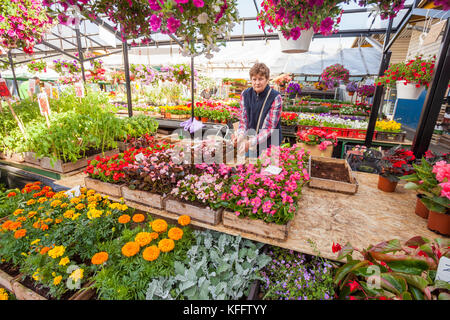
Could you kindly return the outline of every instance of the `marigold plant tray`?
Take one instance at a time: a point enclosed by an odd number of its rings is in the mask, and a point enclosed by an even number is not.
[[[308,163],[310,179],[308,185],[310,188],[314,188],[337,192],[349,194],[355,194],[358,189],[358,184],[352,170],[347,161],[344,159],[311,156]],[[316,164],[318,168],[312,168],[312,163]]]
[[[291,221],[284,225],[280,225],[273,223],[268,223],[258,219],[252,219],[247,217],[240,218],[234,213],[229,211],[223,211],[223,225],[230,228],[258,235],[265,237],[285,241],[283,240],[287,240],[289,228],[290,230]]]
[[[213,225],[216,225],[221,222],[222,216],[223,208],[216,210],[201,207],[179,201],[173,198],[168,198],[164,200],[164,207],[166,211],[180,215],[188,215],[194,220],[206,223]]]
[[[103,181],[87,177],[85,177],[84,180],[86,188],[95,190],[99,193],[108,195],[119,198],[122,197],[122,192],[121,187],[125,184],[115,184],[104,182]]]

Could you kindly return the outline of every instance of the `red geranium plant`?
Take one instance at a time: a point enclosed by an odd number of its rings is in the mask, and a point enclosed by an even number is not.
[[[381,173],[380,175],[388,179],[392,182],[399,181],[399,177],[410,174],[412,173],[414,169],[411,163],[416,159],[412,151],[404,149],[399,145],[388,150],[382,158],[380,162],[381,169]]]
[[[297,125],[298,119],[298,115],[297,113],[289,112],[282,112],[281,115],[281,121],[282,125],[289,126]]]
[[[319,128],[312,128],[307,130],[301,130],[297,132],[297,140],[304,143],[308,145],[319,145],[319,149],[323,151],[330,145],[337,145],[337,132],[333,132],[329,133]]]

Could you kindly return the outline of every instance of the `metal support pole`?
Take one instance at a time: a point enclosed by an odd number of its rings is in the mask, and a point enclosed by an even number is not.
[[[450,17],[447,22],[445,31],[438,56],[438,60],[435,66],[431,82],[428,89],[422,111],[413,141],[412,150],[417,158],[421,158],[424,153],[428,150],[436,123],[450,78],[450,54],[449,50],[450,34]]]
[[[369,148],[372,144],[373,136],[377,119],[383,96],[384,88],[383,86],[376,86],[368,125],[366,133],[365,146]],[[388,68],[392,52],[386,50],[389,42],[393,22],[393,18],[390,18],[384,42],[382,59],[379,70],[378,76],[382,76],[387,68]]]
[[[124,63],[125,78],[126,82],[127,99],[128,111],[129,117],[133,117],[132,108],[131,85],[129,65],[128,52],[127,42],[125,38],[124,38],[122,44]]]
[[[195,57],[191,56],[191,117],[193,120],[194,116],[194,58]]]
[[[21,100],[21,97],[19,92],[19,88],[17,82],[17,80],[15,72],[14,64],[12,56],[11,50],[9,50],[8,53],[9,62],[10,64],[13,76],[13,83],[19,97]]]
[[[83,82],[85,83],[86,82],[84,66],[84,59],[82,49],[81,39],[80,34],[79,28],[76,28],[75,30],[76,34],[78,51],[79,58],[81,69]]]

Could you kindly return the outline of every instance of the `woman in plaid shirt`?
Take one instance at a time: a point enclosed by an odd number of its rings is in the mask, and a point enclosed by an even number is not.
[[[240,101],[241,111],[239,127],[236,133],[232,138],[235,146],[239,143],[245,143],[245,152],[250,151],[251,156],[256,157],[260,155],[264,150],[272,145],[280,145],[282,140],[280,119],[282,108],[282,98],[280,93],[269,86],[270,72],[269,68],[263,63],[256,63],[250,70],[250,76],[252,87],[247,89],[242,93]]]

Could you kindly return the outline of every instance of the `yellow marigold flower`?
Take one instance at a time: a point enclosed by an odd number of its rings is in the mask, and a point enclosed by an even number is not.
[[[178,222],[181,226],[185,226],[189,224],[190,224],[191,218],[190,220],[190,216],[186,215],[182,215],[178,218]]]
[[[101,217],[102,213],[103,213],[103,211],[94,209],[90,209],[87,214],[87,217],[92,220],[93,219]]]
[[[75,212],[73,211],[75,210],[66,210],[68,211],[64,212],[63,216],[65,217],[63,218],[72,218]]]
[[[39,281],[40,280],[39,273],[37,270],[32,276],[32,277],[35,281]]]
[[[145,216],[142,214],[135,214],[134,216],[133,214],[132,220],[137,223],[143,222],[145,220]]]
[[[77,204],[82,200],[78,197],[75,197],[73,198],[69,201],[73,204]]]
[[[60,260],[59,265],[60,265],[64,266],[70,262],[69,258],[68,257],[64,257]]]
[[[146,248],[143,252],[143,258],[147,261],[152,261],[156,260],[159,256],[160,252],[160,250],[157,246],[153,245],[151,246]]]
[[[64,209],[65,208],[68,206],[68,203],[62,203],[60,207]]]
[[[82,200],[86,198],[86,195],[82,194],[78,197]]]
[[[62,222],[64,220],[60,218],[56,218],[55,220],[55,224],[58,224]]]
[[[95,201],[100,202],[102,199],[102,195],[98,193],[94,195]]]
[[[89,196],[87,197],[94,195],[95,194],[95,190],[91,189],[87,191],[86,196]]]
[[[23,216],[19,217],[15,220],[18,221],[22,222],[26,221],[27,218]]]
[[[170,239],[175,240],[180,240],[183,236],[183,230],[177,227],[172,227],[174,228],[169,229],[168,236]]]
[[[40,242],[40,239],[36,239],[29,244],[33,245],[36,244]]]
[[[57,246],[52,249],[48,251],[48,255],[54,259],[55,259],[63,255],[65,251],[65,247],[63,246]]]
[[[60,276],[55,277],[53,281],[54,286],[55,285],[59,285],[62,279],[62,278],[61,274]]]
[[[80,268],[75,270],[74,270],[70,276],[68,277],[70,278],[74,281],[77,282],[77,281],[82,279],[83,277],[84,271],[85,270]]]
[[[52,218],[48,218],[43,221],[48,224],[48,223],[52,223],[53,221],[53,219]]]
[[[15,216],[22,214],[24,210],[22,209],[16,209],[13,213],[14,217]]]
[[[37,211],[44,209],[44,207],[40,206],[40,208],[39,206],[37,210],[39,210]]]
[[[75,209],[79,210],[83,210],[86,206],[82,203],[80,203],[76,205],[75,208]]]
[[[36,202],[36,200],[35,199],[32,199],[28,200],[26,204],[29,206],[35,204]]]
[[[96,197],[94,196],[88,196],[87,200],[88,202],[92,202],[96,201]]]
[[[112,214],[112,212],[108,210],[107,212],[106,210],[106,216],[108,216]]]
[[[74,214],[72,218],[70,219],[75,220],[80,216],[80,213],[75,213],[77,214]]]
[[[108,256],[109,257],[107,252],[99,252],[94,255],[91,260],[92,264],[96,265],[100,265],[104,263],[108,260]]]
[[[139,252],[140,248],[139,244],[136,242],[128,242],[122,247],[121,251],[124,256],[129,257],[136,255]]]
[[[37,213],[37,211],[30,211],[28,214],[28,216],[29,218],[34,217]]]
[[[41,197],[38,199],[38,203],[43,203],[47,201],[48,199],[45,197]]]
[[[80,192],[84,194],[85,193],[87,192],[87,188],[85,187],[84,187],[80,189]]]
[[[130,220],[131,219],[129,215],[125,214],[123,215],[122,215],[118,218],[118,222],[122,224],[128,223]]]
[[[173,250],[175,245],[174,241],[171,239],[161,239],[158,244],[158,248],[163,252],[169,252]]]
[[[90,203],[86,206],[90,209],[96,209],[97,205],[97,202],[92,202]]]
[[[157,219],[152,222],[151,227],[153,230],[154,231],[160,233],[164,232],[167,230],[167,226],[168,226],[166,221],[162,219]]]
[[[128,208],[129,207],[125,204],[122,204],[119,209],[122,211],[126,211]]]
[[[151,234],[147,232],[141,232],[137,234],[135,238],[135,242],[136,242],[142,247],[143,247],[150,243],[152,240],[153,239]]]
[[[6,290],[2,288],[0,288],[0,300],[3,301],[8,300],[9,298],[8,294]]]
[[[21,255],[27,257],[27,254],[23,252],[21,252]]]

